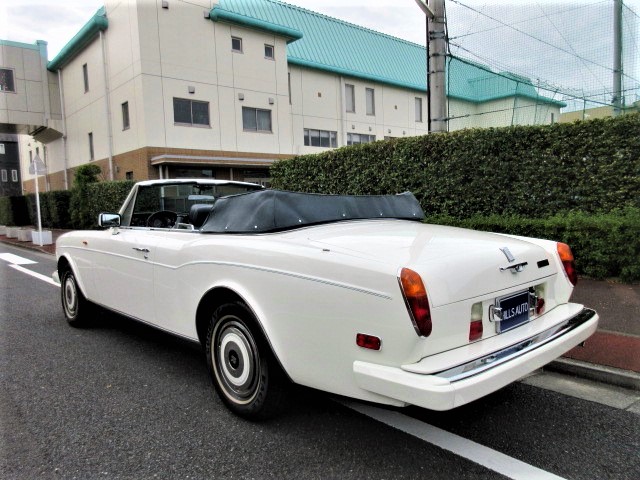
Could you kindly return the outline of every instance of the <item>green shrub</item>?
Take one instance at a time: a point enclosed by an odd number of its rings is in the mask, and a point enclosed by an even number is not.
[[[56,191],[48,192],[46,199],[47,207],[50,218],[50,223],[49,228],[59,228],[66,229],[70,228],[70,223],[71,217],[70,213],[71,191]]]
[[[83,229],[91,228],[95,223],[90,211],[89,204],[90,199],[88,189],[89,185],[98,182],[97,176],[101,173],[100,167],[95,164],[85,164],[76,169],[70,204],[71,218],[71,222],[74,228]]]
[[[414,193],[427,214],[467,218],[477,215],[517,215],[533,218],[550,216],[560,212],[579,211],[588,213],[605,212],[624,206],[640,207],[640,113],[613,118],[564,124],[464,130],[445,134],[434,134],[343,148],[276,162],[271,168],[272,183],[275,188],[306,192],[364,194],[396,193],[408,190]]]
[[[122,204],[136,182],[126,180],[119,181],[95,183],[88,186],[87,191],[88,195],[87,204],[89,215],[92,220],[91,228],[97,227],[97,222],[99,214],[103,212],[118,212]]]
[[[25,196],[2,196],[0,199],[0,225],[13,226],[22,226],[31,224]]]

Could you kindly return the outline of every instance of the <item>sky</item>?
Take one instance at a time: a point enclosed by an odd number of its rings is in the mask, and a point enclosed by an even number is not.
[[[613,0],[446,0],[447,14],[452,53],[490,66],[497,71],[511,71],[548,85],[585,91],[611,90],[612,41],[611,32]],[[0,0],[0,39],[31,43],[39,39],[48,41],[49,59],[53,59],[60,50],[103,4],[103,0]],[[290,0],[286,2],[420,44],[425,45],[425,18],[414,0]],[[633,87],[631,102],[640,98],[640,0],[624,0],[633,13],[626,10],[624,22],[629,32],[625,38],[627,48],[625,60],[625,87]],[[168,0],[174,2],[189,0]]]

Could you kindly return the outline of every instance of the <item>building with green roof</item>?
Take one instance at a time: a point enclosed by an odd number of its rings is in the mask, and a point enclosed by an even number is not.
[[[59,87],[59,119],[45,119],[35,138],[47,152],[48,183],[53,190],[70,185],[74,167],[91,161],[99,164],[106,179],[136,179],[196,176],[227,178],[268,183],[268,166],[275,160],[363,142],[428,133],[428,107],[425,47],[276,0],[232,0],[181,2],[124,2],[105,0],[105,4],[47,65],[48,74]],[[454,58],[448,63],[447,80],[450,129],[554,122],[563,103],[540,95],[530,80],[507,73],[494,72],[481,65]]]

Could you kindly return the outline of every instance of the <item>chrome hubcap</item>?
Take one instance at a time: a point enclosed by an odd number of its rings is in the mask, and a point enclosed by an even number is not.
[[[214,340],[217,346],[216,352],[212,356],[214,370],[226,395],[234,402],[244,404],[253,400],[258,390],[260,363],[255,342],[249,330],[234,317],[224,317],[218,324],[214,333]]]
[[[67,311],[70,316],[74,316],[76,312],[77,306],[77,292],[76,288],[75,283],[72,278],[67,277],[64,286],[64,292],[63,292],[65,303],[65,307]]]

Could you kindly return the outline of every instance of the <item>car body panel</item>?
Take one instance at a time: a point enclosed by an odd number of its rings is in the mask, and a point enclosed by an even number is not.
[[[528,362],[515,359],[456,386],[434,375],[438,372],[511,345],[562,323],[583,307],[569,302],[572,289],[556,251],[556,242],[480,232],[395,219],[368,219],[343,221],[259,234],[205,233],[192,229],[122,226],[100,231],[76,231],[59,237],[56,255],[66,258],[78,276],[79,284],[88,300],[188,339],[199,341],[197,322],[199,308],[211,292],[230,291],[243,301],[254,314],[282,368],[293,382],[341,395],[395,405],[411,403],[432,408],[451,408],[492,391],[554,358],[581,342],[598,325],[596,314],[580,332],[574,331],[527,355]],[[500,334],[489,312],[500,296],[536,289],[545,292],[545,311],[515,329]],[[397,278],[402,268],[411,268],[423,278],[430,304],[433,330],[429,337],[418,336]],[[481,304],[483,333],[479,340],[469,342],[470,315],[473,304]],[[362,349],[355,343],[359,332],[381,338],[381,350]],[[125,203],[120,211],[124,219],[131,217]],[[507,267],[527,262],[518,272]],[[162,184],[156,181],[137,184],[143,186]],[[133,191],[126,202],[137,199]]]

